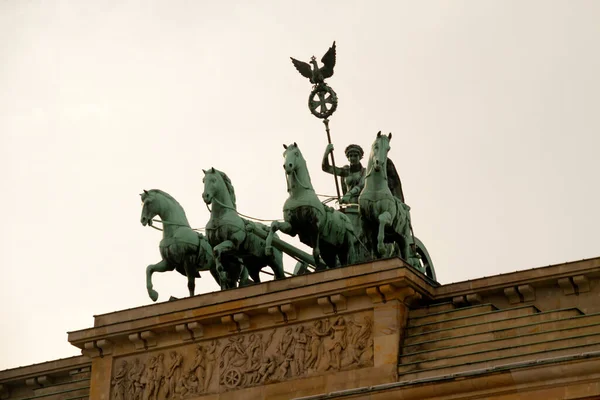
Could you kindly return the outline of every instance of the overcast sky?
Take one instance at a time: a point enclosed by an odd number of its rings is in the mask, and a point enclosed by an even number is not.
[[[599,256],[600,51],[600,2],[594,1],[295,1],[48,1],[4,0],[0,2],[0,183],[1,187],[0,370],[80,354],[67,341],[67,331],[92,327],[93,315],[149,304],[144,277],[146,265],[159,261],[160,232],[140,226],[140,191],[153,188],[165,190],[182,203],[193,227],[203,227],[210,216],[202,200],[202,168],[220,168],[233,179],[240,212],[265,219],[280,219],[287,194],[282,162],[282,143],[297,142],[305,156],[317,193],[336,193],[332,177],[320,171],[321,158],[327,142],[323,124],[309,113],[306,103],[312,85],[291,66],[289,55],[307,61],[312,54],[320,58],[335,39],[339,48],[335,75],[328,81],[339,95],[339,106],[330,123],[338,164],[344,160],[343,147],[356,142],[368,150],[378,130],[393,132],[391,156],[399,171],[416,235],[428,246],[441,284]],[[161,301],[187,295],[186,278],[174,272],[153,277]],[[196,283],[199,294],[214,291],[217,287],[208,274]]]

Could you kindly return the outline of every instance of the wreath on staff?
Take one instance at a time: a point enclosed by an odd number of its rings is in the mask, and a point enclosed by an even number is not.
[[[318,118],[325,119],[332,115],[336,111],[338,102],[337,95],[334,90],[325,83],[315,85],[309,96],[308,103],[309,108],[312,114]]]

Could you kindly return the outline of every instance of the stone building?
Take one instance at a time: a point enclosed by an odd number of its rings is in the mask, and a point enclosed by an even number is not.
[[[82,350],[83,355],[0,372],[0,394],[2,399],[71,400],[89,398],[96,400],[249,399],[484,399],[589,399],[600,398],[600,258],[596,258],[444,285],[433,282],[398,259],[389,259],[321,272],[96,316],[92,328],[68,333],[69,342]]]

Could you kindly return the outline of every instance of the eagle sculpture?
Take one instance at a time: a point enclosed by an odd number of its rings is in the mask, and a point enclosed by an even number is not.
[[[323,84],[325,79],[331,77],[334,72],[334,68],[336,60],[336,46],[334,40],[333,44],[321,59],[323,65],[320,69],[314,56],[311,57],[310,63],[303,62],[290,57],[295,67],[300,73],[300,74],[309,79],[312,84]]]

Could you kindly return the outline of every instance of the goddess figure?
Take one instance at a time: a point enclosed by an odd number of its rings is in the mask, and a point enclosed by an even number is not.
[[[360,161],[363,157],[364,153],[363,149],[359,145],[351,144],[345,148],[345,154],[350,164],[342,167],[335,167],[335,175],[342,177],[342,188],[343,196],[339,202],[349,204],[358,204],[358,197],[364,186],[364,181],[366,170],[362,165]],[[334,173],[334,167],[330,165],[328,156],[334,149],[333,144],[329,144],[326,148],[322,162],[322,171],[332,174]]]

